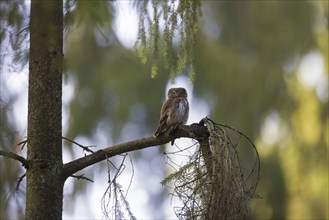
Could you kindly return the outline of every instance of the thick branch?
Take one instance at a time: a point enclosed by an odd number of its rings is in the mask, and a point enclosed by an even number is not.
[[[177,138],[185,137],[190,138],[198,139],[208,137],[208,133],[207,128],[201,125],[197,124],[190,125],[183,125],[178,127],[175,131],[173,135],[169,136],[165,136],[154,138],[156,137],[148,137],[127,142],[116,145],[99,150],[94,153],[90,155],[86,156],[80,158],[65,164],[64,167],[64,178],[67,178],[76,172],[101,161],[106,159],[106,157],[112,157],[120,154],[142,149],[167,143]]]
[[[2,150],[0,150],[0,155],[10,158],[17,160],[22,163],[22,165],[26,168],[28,168],[28,162],[25,158],[18,155],[14,153]]]

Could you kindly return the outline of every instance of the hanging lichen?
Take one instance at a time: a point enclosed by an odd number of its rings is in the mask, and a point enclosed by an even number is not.
[[[251,198],[256,197],[254,193],[259,179],[260,166],[258,153],[254,145],[247,136],[238,131],[227,126],[220,125],[215,123],[208,118],[204,118],[202,122],[207,128],[209,132],[209,138],[204,140],[198,140],[198,145],[197,149],[193,154],[188,156],[189,160],[186,164],[179,167],[176,172],[163,179],[162,184],[167,186],[172,185],[172,195],[178,197],[182,204],[182,206],[174,208],[176,214],[179,219],[198,219],[209,220],[232,219],[247,219],[251,218],[251,213],[249,203]],[[254,153],[254,158],[249,158],[250,167],[242,162],[237,149],[242,146],[245,147],[249,146],[250,151]],[[241,138],[247,141],[242,143]]]

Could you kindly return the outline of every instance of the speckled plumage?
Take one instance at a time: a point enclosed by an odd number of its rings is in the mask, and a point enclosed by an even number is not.
[[[164,133],[170,129],[171,130],[175,129],[178,125],[185,124],[187,123],[189,112],[189,106],[187,98],[187,93],[185,89],[183,88],[171,88],[168,92],[167,97],[168,95],[168,98],[161,108],[160,117],[157,129],[154,134],[154,136],[158,136]]]

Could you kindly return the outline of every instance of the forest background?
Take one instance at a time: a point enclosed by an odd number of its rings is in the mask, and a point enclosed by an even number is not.
[[[198,23],[199,31],[196,39],[194,84],[190,83],[189,68],[184,69],[177,75],[171,75],[160,55],[156,77],[152,77],[152,59],[142,65],[133,46],[137,39],[138,19],[138,4],[132,7],[133,1],[65,1],[65,13],[68,25],[64,35],[64,49],[65,61],[63,103],[63,135],[80,143],[102,147],[133,139],[151,135],[156,127],[160,108],[168,88],[174,86],[188,87],[191,105],[191,114],[188,124],[193,123],[210,114],[214,121],[232,126],[244,132],[255,142],[261,158],[261,176],[257,192],[263,198],[252,200],[253,217],[264,219],[289,219],[293,218],[328,219],[328,33],[328,1],[202,1],[201,8],[202,13]],[[1,125],[0,148],[23,155],[27,153],[17,145],[26,137],[27,121],[28,54],[29,1],[1,1],[1,73],[0,77],[1,107]],[[127,191],[131,178],[132,183],[127,196],[132,211],[137,218],[175,218],[168,190],[160,184],[161,180],[173,171],[166,163],[163,152],[170,150],[169,145],[131,153],[134,167],[128,161],[126,171],[120,176],[123,189]],[[64,194],[64,218],[102,218],[101,199],[107,184],[107,166],[105,162],[84,170],[84,174],[96,183],[71,178],[66,184]],[[25,210],[25,180],[16,192],[17,178],[25,172],[18,162],[0,157],[1,170],[0,189],[0,219],[23,218]],[[83,155],[81,150],[65,142],[64,162]],[[188,140],[178,140],[176,144],[182,148],[193,144]],[[119,157],[112,163],[120,163]]]

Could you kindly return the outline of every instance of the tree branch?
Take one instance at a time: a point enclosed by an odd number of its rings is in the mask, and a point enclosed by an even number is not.
[[[25,158],[18,155],[14,153],[2,150],[0,150],[0,155],[4,156],[5,157],[11,158],[15,160],[17,160],[22,163],[22,164],[27,170],[28,166],[28,162]]]
[[[78,171],[83,169],[89,166],[111,157],[121,154],[154,146],[165,144],[175,139],[183,137],[198,139],[201,139],[209,136],[207,128],[205,126],[198,124],[193,124],[191,125],[182,125],[178,127],[172,135],[168,136],[156,137],[156,138],[152,136],[131,141],[119,144],[99,150],[92,154],[80,158],[65,164],[64,165],[64,177],[65,179],[72,175]]]

